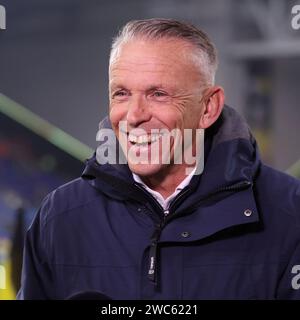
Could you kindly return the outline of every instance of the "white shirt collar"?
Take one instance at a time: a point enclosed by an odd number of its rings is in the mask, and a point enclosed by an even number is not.
[[[196,166],[192,171],[176,188],[173,194],[171,194],[168,198],[164,199],[162,195],[159,192],[155,191],[150,188],[143,182],[139,176],[134,173],[132,173],[133,177],[134,180],[138,183],[142,185],[159,203],[163,208],[165,212],[165,214],[168,214],[168,208],[170,204],[170,203],[177,195],[177,194],[189,184],[196,170]]]

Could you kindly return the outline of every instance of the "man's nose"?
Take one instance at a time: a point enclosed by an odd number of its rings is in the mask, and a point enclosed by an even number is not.
[[[149,121],[151,117],[151,111],[147,101],[144,100],[142,96],[135,96],[137,97],[132,96],[130,100],[126,119],[128,123],[128,125],[132,127],[136,127],[140,124],[144,122]]]

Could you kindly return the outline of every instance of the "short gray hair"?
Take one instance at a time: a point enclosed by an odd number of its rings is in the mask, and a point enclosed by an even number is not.
[[[137,20],[129,21],[119,32],[117,36],[113,39],[110,56],[110,65],[118,55],[120,47],[122,44],[134,39],[141,39],[154,40],[175,38],[184,40],[193,45],[195,48],[194,56],[200,65],[202,75],[206,84],[214,84],[216,70],[217,70],[218,61],[216,48],[205,32],[188,23],[182,22],[172,19],[154,18],[156,19]]]

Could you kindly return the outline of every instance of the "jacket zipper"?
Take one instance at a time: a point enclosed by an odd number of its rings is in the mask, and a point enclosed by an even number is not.
[[[148,194],[142,187],[137,184],[134,184],[145,193],[147,193],[148,196],[160,211],[160,213],[163,212],[164,216],[160,224],[158,224],[151,237],[151,242],[149,251],[148,270],[148,279],[157,286],[157,259],[158,243],[162,230],[167,223],[171,220],[185,213],[194,209],[199,206],[199,204],[211,198],[217,194],[222,192],[239,191],[246,189],[251,186],[252,186],[252,182],[248,181],[244,181],[228,186],[220,187],[215,191],[209,194],[187,209],[176,214],[172,214],[182,199],[192,190],[187,187],[170,203],[169,209],[165,210],[160,205],[153,196]]]
[[[164,209],[163,208],[153,196],[149,193],[141,186],[137,183],[133,184],[140,190],[150,199],[152,204],[154,205],[155,209],[156,212],[159,213],[160,216],[161,212],[164,212]]]
[[[149,260],[148,275],[148,279],[156,285],[157,285],[157,251],[158,243],[163,227],[165,226],[166,220],[170,213],[170,209],[165,209],[167,210],[163,210],[163,214],[164,214],[162,222],[158,225],[151,237],[151,243],[149,253]],[[182,199],[190,190],[190,188],[187,188],[181,192],[174,200],[174,202],[178,203],[180,199]]]

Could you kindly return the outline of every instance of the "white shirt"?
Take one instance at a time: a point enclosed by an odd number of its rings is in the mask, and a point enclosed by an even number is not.
[[[155,191],[150,188],[143,182],[139,176],[134,173],[132,173],[133,177],[136,182],[140,184],[157,200],[164,210],[166,215],[168,214],[168,210],[170,203],[177,195],[177,194],[189,184],[196,170],[196,166],[191,173],[178,185],[173,194],[170,195],[170,196],[165,199],[163,197],[159,192]]]

